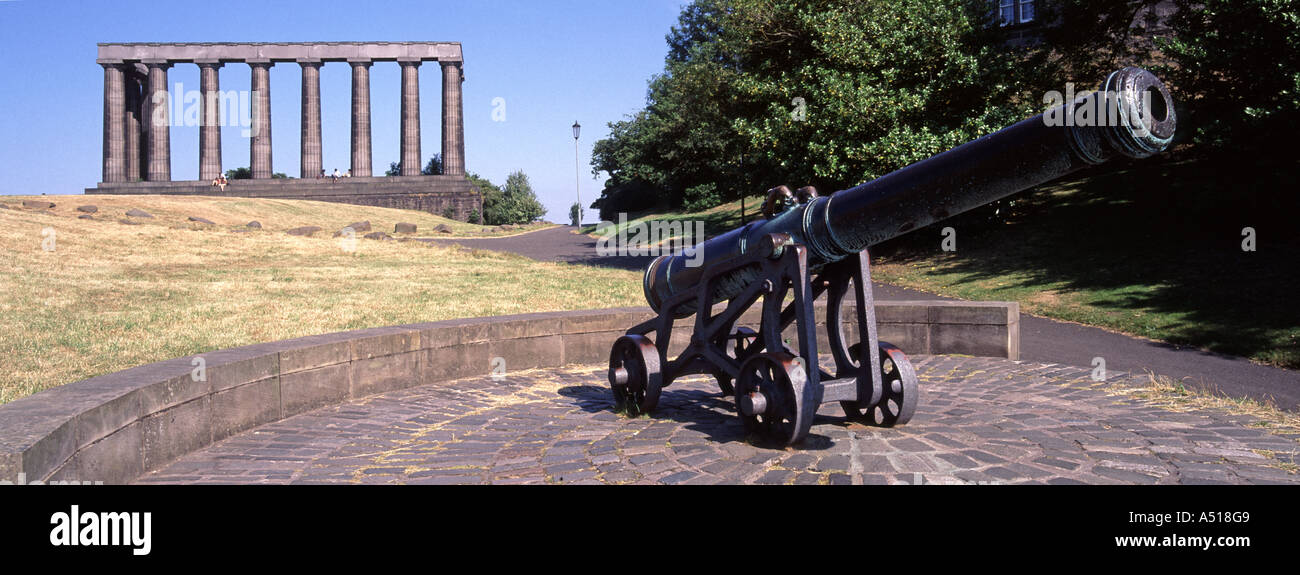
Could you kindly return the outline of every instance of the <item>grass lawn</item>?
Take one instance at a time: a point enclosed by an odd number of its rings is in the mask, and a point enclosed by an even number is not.
[[[1300,368],[1300,221],[1300,204],[1294,180],[1298,165],[1258,165],[1239,159],[1235,161],[1140,162],[1118,170],[1084,173],[1001,201],[995,218],[992,206],[979,209],[873,247],[874,278],[881,281],[960,299],[1018,301],[1023,312],[1105,328],[1113,331],[1238,356],[1281,367]],[[708,237],[739,226],[739,201],[701,213],[638,214],[631,223],[653,220],[704,220]],[[956,230],[956,252],[941,251],[942,228],[950,226]],[[1242,251],[1243,227],[1256,229],[1257,251]],[[746,201],[748,219],[754,219],[760,200]]]
[[[1027,313],[1096,326],[1132,335],[1243,357],[1262,363],[1300,369],[1300,266],[1297,259],[1300,237],[1294,220],[1300,213],[1294,192],[1295,166],[1225,166],[1199,162],[1151,164],[1059,182],[1016,197],[999,218],[991,220],[987,209],[915,232],[877,250],[876,277],[887,282],[964,299],[1017,301]],[[942,226],[952,226],[957,233],[957,251],[941,251]],[[1244,227],[1253,227],[1257,237],[1256,252],[1242,250]]]
[[[720,205],[700,212],[678,212],[660,213],[649,211],[628,214],[625,223],[620,225],[618,221],[612,221],[614,228],[610,233],[615,233],[621,228],[626,228],[651,221],[670,222],[703,222],[705,237],[711,237],[722,234],[742,225],[742,221],[747,222],[762,218],[760,211],[765,198],[761,195]],[[597,232],[597,225],[586,225],[579,229],[581,233],[593,235]],[[661,244],[680,236],[675,236],[668,238],[661,238]],[[742,207],[744,216],[742,220]]]
[[[422,231],[447,220],[418,212],[328,203],[269,200],[158,197],[50,196],[41,199],[57,203],[54,216],[17,208],[0,210],[0,403],[62,384],[142,364],[229,347],[344,330],[466,317],[644,304],[638,272],[539,262],[516,256],[421,243],[358,239],[351,253],[329,233],[353,221],[369,219],[376,230],[390,231],[399,220],[418,224]],[[117,222],[128,207],[140,207],[156,216],[133,226]],[[282,229],[314,224],[326,229],[312,238],[286,235]],[[73,218],[75,206],[92,203],[100,207],[97,221]],[[239,234],[231,230],[256,218],[266,229]],[[189,214],[216,221],[216,227],[185,222]],[[0,203],[17,206],[22,198],[0,197]],[[53,252],[42,249],[53,229]],[[456,236],[476,231],[461,223]]]

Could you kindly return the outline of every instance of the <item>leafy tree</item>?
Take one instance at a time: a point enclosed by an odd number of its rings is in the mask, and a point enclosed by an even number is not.
[[[508,222],[504,209],[504,193],[502,189],[486,179],[474,173],[469,173],[468,178],[471,184],[482,196],[483,211],[481,223],[488,225],[501,225]]]
[[[526,174],[521,171],[515,171],[508,176],[503,190],[504,194],[502,202],[508,221],[505,223],[528,223],[536,220],[545,215],[546,210],[537,199]]]
[[[422,175],[439,175],[443,173],[441,157],[440,153],[436,153],[430,158],[428,162],[422,170]]]
[[[688,211],[699,211],[707,209],[717,205],[721,203],[716,184],[710,183],[704,183],[687,189],[685,193],[685,200],[682,208]]]
[[[469,213],[468,222],[474,224],[483,224],[482,219],[478,209],[474,209]]]
[[[250,167],[239,167],[225,171],[225,175],[228,180],[245,179],[252,179],[252,173]],[[287,174],[280,172],[275,172],[271,175],[273,179],[288,179]]]
[[[437,175],[442,174],[442,164],[440,154],[434,154],[422,169],[421,172],[422,175]],[[401,162],[391,162],[389,168],[385,171],[385,176],[401,176]]]
[[[442,212],[441,216],[446,219],[456,220],[456,213],[454,207],[448,205]]]
[[[1177,9],[1169,24],[1175,35],[1158,43],[1173,65],[1163,68],[1179,105],[1179,130],[1194,133],[1193,142],[1206,151],[1234,148],[1245,155],[1290,156],[1295,131],[1300,125],[1300,16],[1300,0],[1176,0]]]
[[[569,215],[570,221],[573,226],[580,226],[583,215],[583,210],[581,204],[576,202],[571,205]]]
[[[592,205],[607,214],[654,202],[672,207],[734,200],[780,184],[815,185],[827,193],[871,179],[998,129],[1026,116],[1038,103],[1023,97],[1032,76],[1017,72],[1027,55],[1005,47],[986,0],[889,0],[847,3],[833,0],[698,0],[687,6],[667,39],[669,46],[664,72],[650,81],[645,109],[610,126],[610,136],[593,146],[592,171],[610,174],[600,199]]]

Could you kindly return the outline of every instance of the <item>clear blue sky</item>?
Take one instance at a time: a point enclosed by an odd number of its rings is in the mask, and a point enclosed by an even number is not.
[[[102,176],[103,71],[95,62],[97,42],[458,41],[464,45],[464,108],[467,169],[500,184],[513,169],[527,172],[552,221],[564,221],[574,197],[574,145],[570,127],[576,119],[584,126],[580,146],[582,200],[585,207],[597,196],[602,183],[592,178],[589,163],[591,144],[608,133],[606,124],[643,107],[647,80],[662,69],[667,35],[685,0],[389,1],[154,1],[0,0],[0,108],[5,114],[5,137],[0,139],[0,194],[72,194],[94,186]],[[271,69],[274,170],[298,177],[300,146],[300,68],[284,62]],[[378,174],[399,157],[400,71],[396,63],[378,63],[371,69],[373,161]],[[321,70],[324,166],[345,171],[349,164],[350,68],[333,62]],[[421,67],[422,152],[426,159],[440,150],[440,69],[431,62]],[[198,128],[172,127],[172,179],[198,179]],[[227,169],[249,165],[248,141],[237,126],[223,129],[223,164]],[[250,74],[246,64],[227,64],[221,71],[221,90],[249,90]],[[198,90],[198,66],[181,64],[170,69],[169,82]],[[493,99],[505,99],[506,122],[493,122]]]

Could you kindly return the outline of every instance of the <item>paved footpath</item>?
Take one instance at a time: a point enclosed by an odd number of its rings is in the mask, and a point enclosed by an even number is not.
[[[1300,445],[1294,437],[1270,434],[1255,418],[1214,411],[1175,412],[1107,393],[1102,386],[1142,385],[1146,377],[1115,374],[1102,385],[1089,380],[1089,369],[987,358],[934,356],[913,358],[924,389],[918,410],[909,425],[881,429],[846,421],[836,403],[823,405],[807,440],[792,449],[767,448],[747,442],[730,398],[721,396],[710,378],[692,377],[667,388],[653,417],[630,418],[614,413],[603,368],[579,367],[518,372],[498,381],[482,377],[391,392],[296,416],[230,437],[140,479],[138,483],[375,483],[446,484],[450,483],[821,484],[1011,483],[1088,484],[1300,483],[1300,475],[1286,471],[1300,462]]]
[[[1263,401],[1271,400],[1284,410],[1300,410],[1300,371],[1281,369],[1252,363],[1246,359],[1206,352],[1196,349],[1132,337],[1092,327],[1021,314],[1021,360],[1089,367],[1097,357],[1104,358],[1107,369],[1140,373],[1147,370],[1182,381],[1189,387],[1217,390],[1232,397],[1248,397]],[[438,240],[480,249],[511,252],[542,261],[559,261],[638,270],[643,270],[651,257],[597,257],[595,239],[574,233],[571,226],[563,226],[510,237],[460,240]],[[885,300],[917,300],[950,299],[923,292],[877,282],[873,291],[875,297]]]

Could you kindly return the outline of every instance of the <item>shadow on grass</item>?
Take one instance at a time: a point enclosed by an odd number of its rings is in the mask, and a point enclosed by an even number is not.
[[[1176,344],[1200,347],[1214,352],[1243,356],[1293,369],[1300,367],[1300,250],[1300,204],[1294,179],[1298,165],[1223,159],[1145,164],[1107,173],[1089,172],[1073,180],[1048,186],[1013,197],[1014,208],[1004,199],[1000,221],[985,207],[873,248],[873,254],[891,263],[936,266],[935,272],[921,272],[965,284],[982,281],[1003,282],[990,293],[1042,290],[1036,297],[1070,294],[1088,303],[1067,320],[1112,327]],[[941,229],[947,225],[960,231],[959,251],[940,253]],[[1255,229],[1257,252],[1242,251],[1245,227]]]

